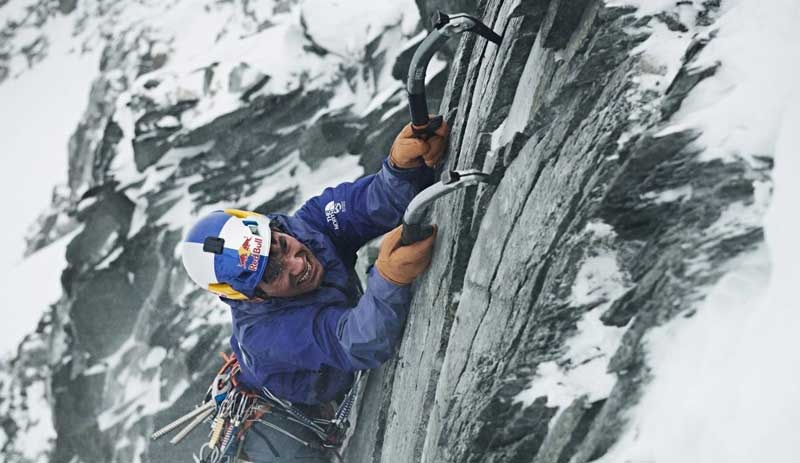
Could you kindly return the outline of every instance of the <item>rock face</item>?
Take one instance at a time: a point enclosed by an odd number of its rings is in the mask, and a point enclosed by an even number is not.
[[[724,263],[764,241],[758,221],[725,228],[728,207],[751,207],[759,212],[758,189],[769,184],[770,166],[704,160],[691,130],[659,134],[690,89],[714,72],[714,68],[697,69],[691,61],[703,42],[691,43],[675,76],[656,68],[632,50],[647,39],[652,25],[667,20],[663,17],[638,17],[632,9],[610,8],[597,1],[486,1],[480,11],[485,22],[505,36],[500,48],[472,36],[461,37],[440,111],[454,115],[447,168],[479,168],[494,174],[498,185],[487,185],[440,200],[430,216],[441,227],[433,266],[417,285],[412,311],[397,360],[372,375],[346,459],[363,462],[585,462],[600,458],[619,437],[628,407],[634,405],[649,377],[643,339],[648,332],[681,314],[699,298],[698,289],[719,279]],[[592,367],[600,390],[578,388],[565,399],[558,388]],[[569,340],[597,331],[615,339],[611,345],[595,342],[588,356],[570,346]],[[641,76],[655,76],[663,85],[652,88],[641,84]],[[714,6],[706,3],[695,19],[713,18]],[[556,372],[562,385],[542,385]],[[607,260],[604,274],[592,269]],[[670,21],[669,30],[682,30]]]

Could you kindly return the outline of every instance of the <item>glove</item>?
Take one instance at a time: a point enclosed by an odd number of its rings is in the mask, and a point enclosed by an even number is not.
[[[385,235],[381,244],[379,255],[374,266],[383,278],[398,285],[408,285],[429,266],[434,242],[437,230],[435,226],[432,235],[421,241],[405,246],[400,246],[402,224]]]
[[[426,140],[414,137],[411,123],[406,125],[396,137],[390,151],[390,161],[393,166],[400,168],[411,168],[421,166],[423,163],[430,167],[435,167],[440,160],[443,154],[448,132],[448,127],[446,122],[442,120],[442,125],[436,130],[435,134]]]

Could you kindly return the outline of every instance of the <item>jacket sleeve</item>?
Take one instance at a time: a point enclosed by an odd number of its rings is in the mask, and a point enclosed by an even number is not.
[[[342,248],[354,252],[367,242],[387,232],[399,224],[408,204],[418,192],[433,182],[433,170],[424,166],[411,169],[398,169],[393,167],[385,160],[381,169],[378,173],[364,177],[354,182],[345,182],[335,187],[327,188],[318,196],[311,198],[297,211],[296,216],[302,219],[330,237],[338,248]]]
[[[403,326],[409,309],[411,294],[409,286],[399,286],[384,280],[374,268],[370,274],[366,291],[354,308],[327,307],[313,310],[296,309],[277,319],[273,319],[268,328],[257,325],[248,330],[247,337],[256,336],[258,352],[251,351],[254,366],[265,365],[277,359],[295,369],[311,371],[318,371],[326,366],[349,372],[363,369],[376,368],[391,357],[400,338]],[[308,386],[294,383],[292,389],[302,389]]]
[[[409,309],[411,298],[410,285],[400,286],[386,280],[373,268],[370,273],[366,292],[361,298],[357,307],[344,313],[337,322],[337,342],[347,354],[353,369],[362,369],[377,368],[392,356],[400,340]]]

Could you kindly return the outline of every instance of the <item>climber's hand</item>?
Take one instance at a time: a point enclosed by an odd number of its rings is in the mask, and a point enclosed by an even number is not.
[[[395,167],[402,168],[411,168],[420,166],[424,163],[430,167],[435,167],[441,159],[445,146],[448,133],[448,124],[443,120],[441,126],[436,130],[432,136],[426,139],[417,138],[414,134],[412,126],[410,123],[405,126],[397,136],[391,148],[390,155],[390,161]],[[421,129],[425,127],[415,127]]]
[[[387,280],[399,285],[405,285],[410,283],[429,266],[437,230],[435,224],[431,236],[420,241],[404,246],[400,245],[402,230],[402,225],[385,234],[375,266],[382,277]]]

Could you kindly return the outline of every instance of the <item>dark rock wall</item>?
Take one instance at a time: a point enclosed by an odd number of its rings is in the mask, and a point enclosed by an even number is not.
[[[692,131],[655,136],[692,87],[714,70],[691,68],[691,48],[673,82],[659,91],[640,89],[632,77],[645,71],[640,55],[630,52],[649,35],[646,24],[659,18],[637,18],[631,9],[608,8],[600,1],[486,1],[481,16],[495,31],[505,31],[500,48],[472,36],[461,37],[442,104],[442,113],[449,113],[452,128],[447,168],[483,168],[494,173],[500,183],[458,193],[439,201],[430,218],[441,227],[432,269],[417,283],[412,311],[396,361],[373,374],[358,420],[369,424],[358,428],[346,456],[353,462],[585,462],[601,457],[620,436],[626,409],[635,404],[648,375],[642,338],[649,330],[675,317],[699,297],[697,289],[721,277],[721,264],[764,241],[760,225],[745,225],[731,233],[712,226],[730,205],[753,205],[755,182],[769,182],[770,163],[759,166],[702,160]],[[545,395],[526,407],[514,398],[528,386],[541,362],[563,361],[567,339],[576,332],[577,322],[591,310],[603,310],[600,320],[608,327],[626,327],[619,349],[603,362],[617,380],[606,398],[577,397],[567,406],[549,405]],[[631,286],[617,299],[577,305],[569,296],[581,262],[603,250],[611,250]],[[682,201],[647,200],[664,191],[688,191]],[[588,224],[610,224],[613,234],[598,236]],[[713,16],[713,5],[699,14]],[[654,109],[642,116],[642,107]]]

